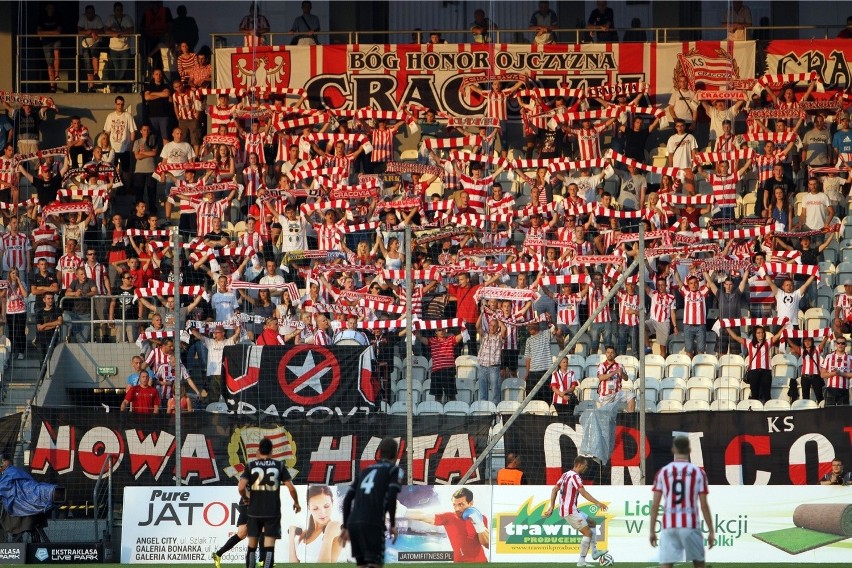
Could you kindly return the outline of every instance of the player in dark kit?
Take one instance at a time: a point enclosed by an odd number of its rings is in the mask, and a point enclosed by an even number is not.
[[[284,462],[270,458],[273,448],[271,440],[264,438],[259,442],[257,459],[251,461],[243,472],[239,481],[238,490],[247,507],[248,524],[247,522],[248,542],[246,557],[246,568],[255,568],[258,539],[263,532],[265,549],[264,568],[274,568],[274,551],[275,541],[281,537],[281,508],[280,489],[282,485],[287,487],[294,502],[293,511],[298,514],[301,510],[296,491]]]
[[[343,526],[340,536],[341,544],[351,540],[352,553],[359,567],[378,567],[384,565],[385,539],[385,514],[389,519],[389,533],[395,543],[397,535],[395,520],[397,497],[404,481],[405,474],[403,469],[395,465],[398,449],[397,441],[392,438],[384,438],[378,448],[380,461],[364,470],[355,478],[344,499],[343,506]]]

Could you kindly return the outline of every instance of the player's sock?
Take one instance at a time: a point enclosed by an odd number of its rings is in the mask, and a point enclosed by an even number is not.
[[[591,550],[593,554],[597,552],[598,551],[597,544],[597,538],[596,533],[594,529],[590,529],[591,531],[591,538],[590,536],[591,544]]]
[[[266,550],[264,556],[265,560],[264,564],[264,568],[274,568],[274,547]]]
[[[216,555],[221,557],[239,543],[242,539],[235,534],[231,536],[221,548],[216,551]]]
[[[590,537],[583,536],[581,540],[580,549],[580,561],[584,561],[587,555],[591,541]]]
[[[255,568],[256,560],[256,547],[252,548],[248,547],[246,555],[246,568]]]

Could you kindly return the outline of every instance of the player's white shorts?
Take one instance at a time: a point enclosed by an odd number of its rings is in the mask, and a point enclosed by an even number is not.
[[[588,527],[588,516],[584,513],[581,512],[577,514],[570,514],[565,516],[564,518],[572,528],[579,531],[584,527]]]
[[[705,561],[704,538],[700,529],[682,528],[668,528],[662,530],[660,536],[660,564],[672,564],[685,561]]]

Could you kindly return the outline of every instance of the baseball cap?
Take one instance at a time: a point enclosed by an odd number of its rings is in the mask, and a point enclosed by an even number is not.
[[[843,285],[846,286],[852,286],[852,279],[849,279],[845,280]]]
[[[224,326],[222,325],[217,325],[216,327],[215,325],[214,331],[220,331],[224,332],[225,330]]]

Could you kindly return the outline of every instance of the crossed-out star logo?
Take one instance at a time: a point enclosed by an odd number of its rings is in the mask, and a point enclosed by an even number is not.
[[[300,345],[286,352],[279,363],[278,378],[282,392],[294,402],[303,405],[314,405],[322,403],[335,393],[340,384],[340,377],[341,373],[337,358],[331,351],[323,347],[311,345]]]

